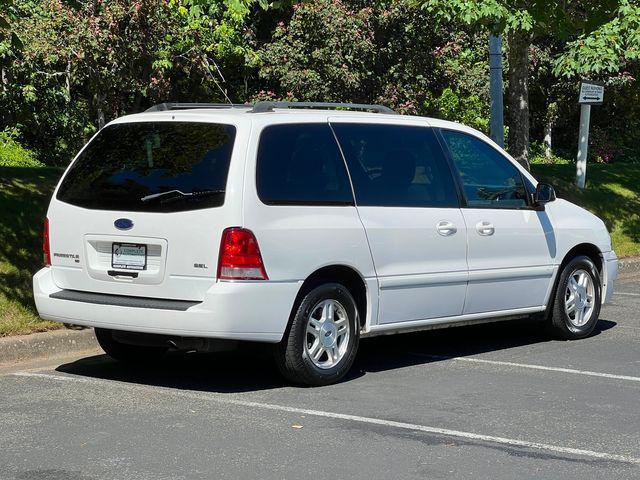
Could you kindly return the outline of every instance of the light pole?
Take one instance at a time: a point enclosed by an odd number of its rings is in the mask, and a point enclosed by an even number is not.
[[[490,35],[489,40],[490,87],[490,137],[499,145],[504,148],[504,129],[503,106],[503,83],[502,40],[501,36]]]

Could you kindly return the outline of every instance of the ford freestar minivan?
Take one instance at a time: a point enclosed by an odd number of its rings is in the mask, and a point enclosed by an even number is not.
[[[602,220],[563,199],[556,199],[553,187],[538,182],[486,136],[464,125],[428,118],[397,115],[384,106],[263,102],[237,108],[197,104],[161,104],[146,112],[117,119],[98,132],[69,166],[53,195],[45,223],[44,244],[45,267],[34,276],[35,303],[44,319],[94,327],[99,343],[115,360],[147,360],[161,356],[169,349],[207,350],[223,339],[273,343],[282,374],[298,384],[319,385],[337,381],[351,368],[361,337],[538,315],[558,337],[578,340],[594,330],[602,304],[610,299],[618,262]]]

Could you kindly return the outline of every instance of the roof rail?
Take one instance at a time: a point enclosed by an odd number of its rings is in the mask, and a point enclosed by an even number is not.
[[[250,105],[221,103],[189,103],[169,102],[168,102],[155,105],[146,110],[146,112],[154,112],[176,110],[199,109],[215,109],[238,108],[248,108],[252,106]]]
[[[251,113],[259,113],[270,112],[277,108],[306,108],[329,109],[338,109],[340,108],[358,110],[369,110],[376,113],[395,114],[396,112],[387,106],[372,104],[340,103],[318,102],[297,102],[275,101],[259,101],[254,104]]]

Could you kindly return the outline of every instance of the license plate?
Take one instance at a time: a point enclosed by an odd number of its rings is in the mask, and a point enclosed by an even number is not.
[[[139,244],[117,243],[112,243],[112,267],[127,270],[146,270],[147,254],[147,246]]]

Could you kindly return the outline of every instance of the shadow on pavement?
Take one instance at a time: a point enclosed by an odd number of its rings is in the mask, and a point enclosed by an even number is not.
[[[273,361],[269,347],[265,345],[246,345],[235,351],[205,354],[171,354],[156,364],[145,366],[131,366],[116,362],[106,355],[92,356],[59,366],[56,370],[64,373],[88,377],[187,390],[228,393],[266,390],[288,386],[286,382],[280,377]],[[443,361],[450,357],[466,356],[553,341],[544,331],[539,321],[521,320],[377,337],[361,341],[359,354],[353,367],[343,382],[347,382],[371,372],[381,372],[410,366]],[[615,322],[600,319],[593,334],[597,335],[615,326]]]

